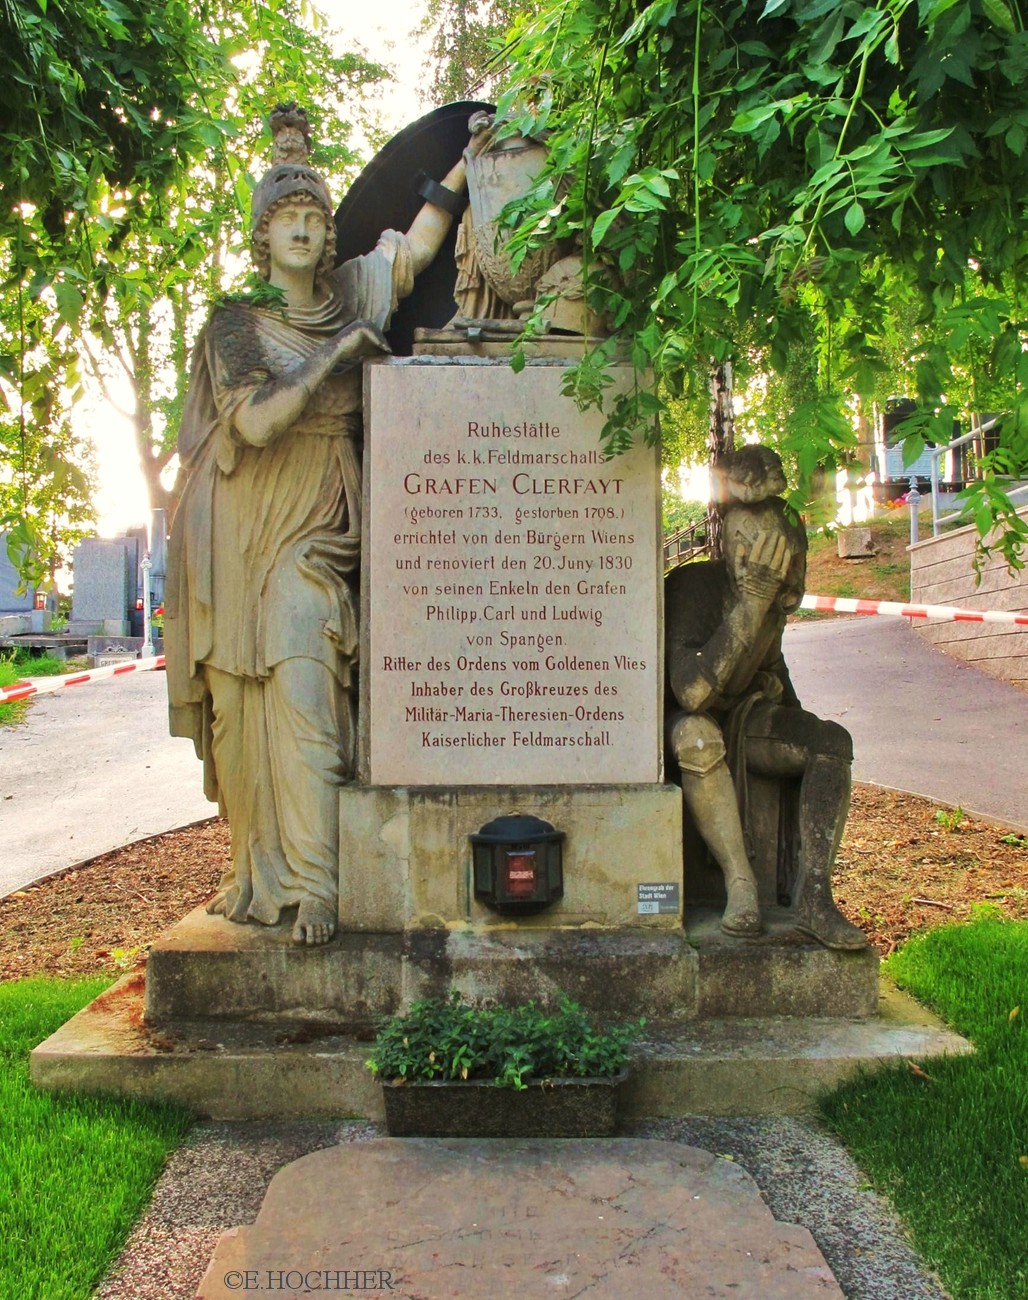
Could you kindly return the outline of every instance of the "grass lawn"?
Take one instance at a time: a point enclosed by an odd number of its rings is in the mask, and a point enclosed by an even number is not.
[[[909,539],[909,516],[906,510],[881,513],[868,523],[876,554],[862,559],[839,559],[837,530],[809,535],[806,590],[813,594],[852,598],[904,601],[910,600],[910,564],[907,546]],[[836,616],[799,610],[795,618],[831,618]],[[930,535],[930,521],[926,524],[927,532],[921,535]]]
[[[48,1094],[34,1090],[28,1079],[28,1052],[112,982],[106,978],[70,981],[37,978],[0,985],[0,1296],[29,1300],[87,1300],[122,1246],[129,1229],[145,1205],[167,1155],[180,1143],[190,1124],[188,1113],[176,1107]]]
[[[1028,1025],[1028,922],[981,920],[969,924],[943,927],[913,938],[886,963],[886,973],[975,1043],[976,1055],[933,1060],[917,1070],[903,1065],[862,1077],[823,1100],[823,1114],[877,1187],[889,1197],[910,1227],[915,1247],[937,1272],[956,1300],[1017,1300],[1028,1296]]]

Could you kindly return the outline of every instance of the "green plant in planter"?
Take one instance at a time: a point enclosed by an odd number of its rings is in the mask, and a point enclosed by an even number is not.
[[[564,997],[556,1010],[544,1010],[535,1001],[511,1008],[499,1006],[477,1007],[466,1004],[455,990],[447,1000],[431,999],[415,1002],[407,1014],[390,1017],[380,1028],[367,1067],[384,1083],[490,1079],[497,1085],[524,1091],[528,1079],[577,1078],[610,1078],[619,1074],[627,1062],[629,1046],[646,1021],[599,1028],[594,1026],[583,1008]]]

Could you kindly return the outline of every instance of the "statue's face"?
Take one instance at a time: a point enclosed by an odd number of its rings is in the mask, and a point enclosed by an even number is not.
[[[307,147],[304,135],[300,128],[288,126],[279,130],[275,138],[275,158],[285,161],[305,160],[307,155]]]
[[[317,268],[325,246],[327,231],[327,217],[319,205],[298,195],[295,200],[290,200],[274,210],[268,223],[268,243],[272,273],[277,269],[292,272],[310,270],[312,274]]]

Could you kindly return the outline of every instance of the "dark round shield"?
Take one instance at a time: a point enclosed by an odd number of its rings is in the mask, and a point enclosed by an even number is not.
[[[407,230],[424,202],[414,190],[414,179],[420,171],[439,182],[461,156],[469,141],[468,120],[478,110],[493,112],[493,105],[470,100],[441,106],[405,128],[387,143],[356,179],[335,214],[337,264],[372,250],[385,229]],[[433,263],[418,276],[413,293],[401,303],[386,334],[395,355],[411,355],[415,327],[441,328],[456,313],[453,291],[456,275],[454,259],[456,220]]]

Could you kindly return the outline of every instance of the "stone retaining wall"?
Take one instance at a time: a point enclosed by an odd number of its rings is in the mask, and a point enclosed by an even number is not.
[[[977,531],[971,525],[921,541],[909,548],[911,560],[911,602],[1019,612],[1028,611],[1028,569],[1011,574],[1001,557],[991,557],[984,563],[980,585],[976,585],[973,560]],[[938,648],[1002,679],[1028,686],[1028,629],[1002,624],[975,624],[930,620],[925,623],[915,619],[914,626]],[[1018,513],[1028,520],[1028,506]]]

